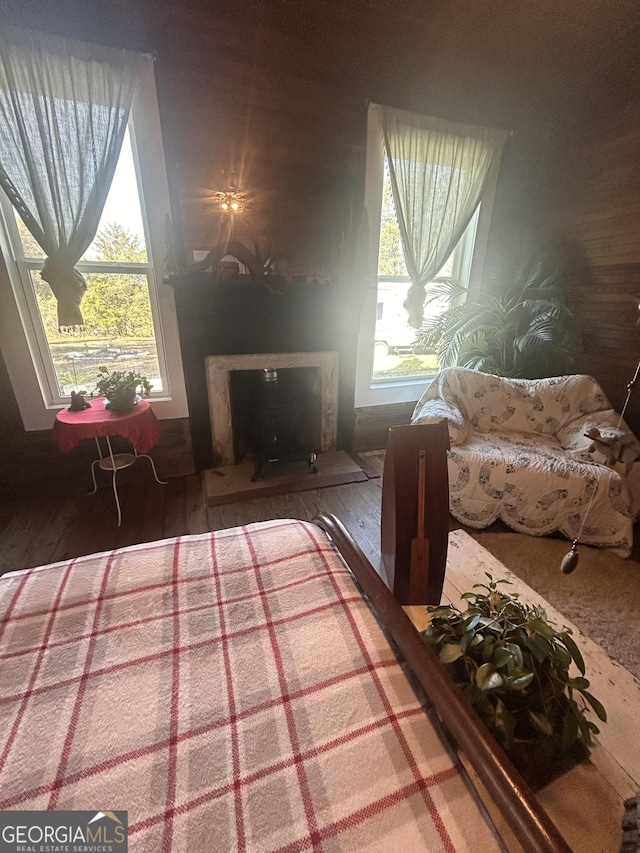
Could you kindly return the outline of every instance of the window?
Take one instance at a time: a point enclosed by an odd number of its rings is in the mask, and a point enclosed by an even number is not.
[[[77,266],[89,285],[81,306],[86,328],[72,333],[58,332],[55,299],[49,286],[39,276],[45,255],[0,189],[0,241],[10,283],[3,282],[3,303],[13,298],[3,328],[3,351],[26,430],[50,427],[54,409],[66,404],[73,389],[92,391],[99,366],[104,364],[110,369],[139,371],[150,378],[160,417],[184,417],[187,412],[173,294],[161,281],[168,200],[151,58],[143,66],[122,151],[96,237]]]
[[[406,380],[412,378],[419,380],[434,374],[438,367],[436,356],[421,349],[418,331],[410,326],[404,302],[410,282],[404,259],[398,223],[392,194],[387,161],[385,156],[384,167],[377,276],[377,308],[374,335],[374,354],[371,382],[375,384]],[[436,276],[452,278],[468,286],[469,261],[472,253],[477,224],[477,213],[459,243]],[[425,302],[425,319],[438,314],[445,306],[441,300]]]
[[[398,223],[392,195],[388,164],[378,126],[370,111],[367,147],[365,202],[370,224],[370,263],[377,271],[377,282],[369,290],[362,314],[357,357],[355,407],[417,400],[429,378],[439,370],[435,354],[421,351],[418,340],[419,332],[410,326],[404,303],[410,283],[404,259]],[[461,239],[435,278],[448,277],[456,279],[471,293],[476,292],[482,267],[497,173],[496,167],[488,182],[480,204]],[[440,312],[445,306],[438,301],[426,301],[425,306],[425,319]]]

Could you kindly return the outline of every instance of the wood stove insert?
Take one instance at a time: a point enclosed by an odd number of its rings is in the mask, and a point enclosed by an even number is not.
[[[308,462],[310,472],[317,473],[316,461],[318,445],[314,443],[312,437],[313,417],[308,417],[310,409],[315,409],[313,397],[308,396],[305,402],[304,389],[293,375],[298,369],[280,370],[273,368],[264,368],[249,407],[251,414],[251,453],[256,461],[252,482],[258,480],[271,465],[303,460]]]
[[[245,456],[255,438],[256,415],[252,408],[252,397],[259,398],[258,388],[264,392],[263,371],[267,369],[276,371],[278,378],[277,393],[271,395],[274,405],[281,390],[294,390],[292,397],[298,408],[292,409],[287,417],[299,421],[298,439],[289,442],[294,447],[282,452],[285,431],[290,432],[290,424],[282,416],[282,410],[272,411],[279,421],[278,457],[296,455],[300,458],[307,458],[307,454],[331,452],[337,450],[338,370],[338,354],[332,351],[311,352],[246,354],[231,356],[209,356],[205,360],[212,439],[217,465],[237,464]],[[276,457],[263,441],[263,456],[271,452],[271,459]],[[243,422],[254,426],[248,430]],[[245,378],[236,374],[247,373]]]

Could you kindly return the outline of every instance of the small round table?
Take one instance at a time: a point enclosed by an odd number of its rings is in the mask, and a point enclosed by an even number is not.
[[[95,494],[97,490],[95,471],[96,466],[103,470],[112,472],[112,485],[117,509],[118,527],[121,523],[121,509],[117,490],[116,475],[118,470],[128,467],[142,457],[149,460],[155,480],[161,485],[167,482],[159,480],[153,459],[145,452],[158,443],[160,436],[159,422],[148,401],[141,399],[126,414],[117,414],[106,408],[106,399],[101,397],[88,400],[90,407],[81,411],[70,411],[67,407],[57,412],[53,430],[53,438],[62,452],[68,452],[77,446],[82,439],[95,438],[99,456],[91,465],[93,489],[89,494]],[[113,453],[110,439],[111,435],[122,435],[132,444],[133,453]],[[107,452],[104,454],[98,438],[105,438]]]

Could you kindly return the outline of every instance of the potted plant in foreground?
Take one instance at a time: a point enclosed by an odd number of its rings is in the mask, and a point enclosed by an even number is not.
[[[462,692],[531,787],[538,789],[587,756],[592,742],[591,735],[600,731],[586,715],[592,710],[601,721],[606,722],[606,711],[600,702],[589,693],[583,658],[568,629],[558,630],[549,623],[543,608],[520,603],[518,593],[509,594],[498,586],[511,583],[506,580],[495,580],[487,573],[488,583],[474,585],[473,590],[461,596],[469,602],[466,612],[451,606],[430,606],[431,623],[421,636],[434,649]],[[568,672],[573,662],[581,675],[573,676]]]
[[[136,372],[128,371],[108,371],[106,366],[99,366],[95,390],[107,399],[106,407],[118,414],[123,414],[129,411],[141,397],[148,397],[151,393],[152,387],[147,377]]]

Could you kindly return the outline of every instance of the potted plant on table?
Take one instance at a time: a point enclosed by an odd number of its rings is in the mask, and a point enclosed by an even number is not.
[[[499,585],[511,583],[506,580],[495,580],[487,573],[488,583],[474,585],[473,590],[461,596],[469,602],[466,612],[451,606],[430,606],[431,622],[421,637],[434,649],[464,695],[531,787],[537,790],[589,755],[592,733],[598,733],[598,727],[585,715],[592,710],[601,721],[606,722],[606,711],[600,702],[589,693],[583,658],[568,629],[559,630],[550,624],[543,608],[520,603],[518,594],[505,592]],[[581,675],[572,676],[569,671],[573,663]]]
[[[150,396],[152,389],[151,385],[147,377],[136,372],[128,371],[108,371],[107,366],[100,366],[97,376],[95,391],[107,399],[106,407],[118,414],[123,414],[131,410],[137,401],[142,397]]]

